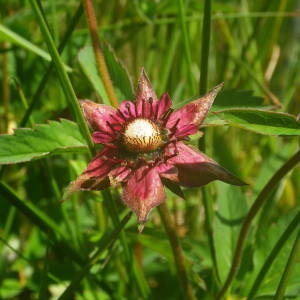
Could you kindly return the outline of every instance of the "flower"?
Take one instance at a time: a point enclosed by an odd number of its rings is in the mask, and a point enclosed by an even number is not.
[[[145,222],[151,209],[162,203],[165,199],[164,184],[176,192],[180,190],[177,185],[188,187],[200,187],[214,180],[218,180],[235,185],[245,185],[242,181],[221,166],[216,162],[198,150],[184,143],[189,135],[195,134],[206,116],[216,96],[224,84],[218,85],[204,96],[190,103],[175,111],[171,108],[172,102],[168,94],[164,94],[158,99],[143,69],[139,80],[135,102],[124,100],[117,109],[103,104],[98,104],[89,100],[81,100],[81,106],[86,119],[94,132],[92,136],[94,143],[103,145],[102,149],[88,165],[85,171],[68,187],[67,194],[80,190],[101,190],[112,186],[121,185],[123,189],[122,198],[125,204],[135,212],[140,223]]]

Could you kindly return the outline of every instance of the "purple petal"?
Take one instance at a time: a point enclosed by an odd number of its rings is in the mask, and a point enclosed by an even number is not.
[[[187,124],[189,125],[184,125],[176,129],[175,134],[176,137],[179,138],[185,137],[189,135],[195,134],[198,130],[197,126],[196,126],[193,124]]]
[[[136,214],[140,223],[145,222],[151,209],[156,206],[162,203],[165,199],[165,195],[164,190],[159,174],[155,168],[150,168],[146,166],[143,166],[138,169],[129,177],[128,181],[124,184],[123,191],[123,199],[126,205],[132,209]]]
[[[172,105],[172,101],[170,97],[170,96],[166,93],[161,96],[161,98],[156,102],[157,108],[157,118],[158,118],[168,111],[168,110],[171,106]]]
[[[93,130],[96,131],[112,132],[112,130],[110,126],[109,125],[120,127],[119,123],[121,120],[119,116],[118,118],[117,111],[117,110],[110,106],[105,105],[96,103],[89,100],[83,100],[79,102],[84,113],[86,119]]]
[[[157,102],[142,100],[136,103],[137,115],[137,116],[145,118],[149,118],[153,115],[156,104],[155,103]]]
[[[124,117],[128,119],[135,117],[136,117],[137,114],[135,104],[133,102],[129,101],[124,101],[120,104],[120,108],[119,109]]]
[[[204,185],[214,180],[220,180],[227,183],[234,185],[245,185],[245,183],[238,178],[227,170],[219,165],[219,164],[205,155],[201,152],[196,149],[186,145],[181,142],[177,142],[175,146],[178,154],[168,160],[168,164],[173,164],[177,167],[178,171],[178,176],[168,177],[167,178],[176,182],[183,186],[192,187],[199,187]],[[168,149],[173,153],[175,149]],[[174,145],[170,145],[170,147],[174,147]]]
[[[106,154],[109,150],[110,154],[113,150],[105,148],[99,153],[96,156],[88,165],[85,171],[74,181],[68,186],[64,198],[65,198],[71,194],[79,190],[101,190],[110,186],[110,182],[108,176],[112,169],[114,169],[119,163],[107,158]]]
[[[151,98],[153,102],[157,101],[157,97],[148,78],[146,73],[144,69],[143,68],[138,82],[138,84],[136,94],[136,103],[139,104],[139,102],[144,101],[148,102]]]
[[[175,126],[180,130],[181,127],[191,124],[195,125],[197,128],[202,123],[208,112],[216,96],[223,86],[223,84],[220,84],[213,89],[204,96],[196,100],[189,103],[171,114],[167,123],[167,128],[171,128]]]
[[[131,174],[132,170],[125,166],[121,166],[112,170],[109,175],[110,180],[111,184],[112,185],[116,185],[127,180],[128,176]]]
[[[114,134],[110,132],[101,132],[97,131],[92,134],[93,142],[97,144],[104,144],[113,142],[116,138]]]

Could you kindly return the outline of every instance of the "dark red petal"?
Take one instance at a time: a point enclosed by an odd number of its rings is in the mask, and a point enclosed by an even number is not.
[[[170,165],[167,161],[167,163],[160,163],[160,164],[156,166],[156,169],[159,174],[169,173],[173,173],[175,171],[176,173],[176,169],[171,163]]]
[[[164,190],[159,174],[155,168],[150,168],[146,166],[143,166],[138,169],[129,177],[128,181],[124,184],[123,191],[123,199],[126,205],[132,209],[136,214],[140,223],[145,222],[151,209],[157,206],[162,203],[165,199],[165,195]]]
[[[176,137],[179,138],[185,137],[189,135],[195,134],[198,130],[198,127],[193,124],[188,124],[190,125],[184,125],[176,129],[175,134]]]
[[[181,127],[191,124],[195,125],[197,127],[202,123],[206,116],[214,100],[218,93],[222,89],[223,85],[222,83],[214,88],[204,96],[196,100],[189,103],[171,114],[167,123],[166,127],[170,129],[176,125],[179,131]]]
[[[118,120],[120,119],[117,115],[117,110],[110,106],[105,105],[103,104],[99,104],[89,100],[83,100],[79,102],[84,113],[85,117],[89,124],[91,128],[95,131],[104,131],[104,132],[108,131],[112,131],[110,126],[108,125],[118,125]]]
[[[116,185],[127,180],[128,176],[131,174],[132,170],[129,168],[125,166],[121,166],[112,170],[109,175],[110,181],[112,185]]]
[[[93,142],[97,144],[102,144],[109,143],[113,142],[116,138],[114,134],[110,132],[101,132],[97,131],[92,134]]]
[[[145,101],[140,101],[136,103],[137,115],[139,117],[147,118],[151,118],[151,117],[155,111],[154,112],[156,102],[151,101],[147,101],[143,100]]]
[[[105,149],[98,153],[94,159],[89,163],[85,171],[74,181],[68,186],[64,196],[65,199],[67,197],[71,194],[79,190],[101,190],[109,186],[110,186],[109,178],[108,176],[112,169],[113,169],[120,163],[106,157],[106,153],[108,153],[108,151],[112,152],[111,148],[109,150],[105,148]]]
[[[127,119],[129,119],[135,117],[136,117],[136,108],[134,103],[126,100],[121,103],[119,109],[124,117]]]
[[[165,94],[163,94],[159,100],[159,101],[156,102],[157,108],[157,118],[161,117],[162,115],[166,113],[171,106],[172,105],[172,101],[170,97],[166,92]]]
[[[142,101],[149,101],[151,98],[152,100],[153,101],[157,101],[157,97],[148,78],[146,73],[144,69],[143,68],[138,82],[138,84],[136,94],[136,103],[138,104]]]
[[[234,185],[245,185],[245,183],[238,178],[227,170],[201,152],[196,149],[186,145],[181,142],[177,142],[175,146],[178,154],[168,160],[168,164],[173,164],[177,167],[178,171],[178,177],[175,176],[171,177],[166,177],[169,179],[179,183],[180,185],[190,187],[199,187],[204,185],[214,180],[220,180],[227,183]],[[175,150],[170,149],[171,153]],[[173,145],[169,146],[173,148]]]

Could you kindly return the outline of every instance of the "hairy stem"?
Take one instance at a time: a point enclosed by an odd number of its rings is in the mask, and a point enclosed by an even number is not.
[[[36,0],[30,0],[30,4],[35,14],[42,33],[44,39],[48,47],[51,56],[55,66],[60,83],[71,110],[74,118],[77,122],[80,130],[87,143],[91,154],[95,152],[94,145],[92,141],[88,127],[82,112],[70,79],[65,69],[64,65],[57,49],[54,42],[46,21],[44,17],[44,13],[41,4]]]
[[[41,95],[45,87],[54,66],[54,61],[50,62],[50,63],[37,88],[28,107],[20,123],[20,127],[24,127],[27,123],[33,110],[41,98]],[[70,38],[72,33],[80,18],[82,14],[83,7],[81,3],[77,9],[69,24],[67,29],[63,36],[62,40],[57,49],[59,54],[61,54]]]
[[[207,91],[208,71],[209,57],[209,53],[211,34],[211,0],[205,0],[204,5],[204,9],[202,27],[201,53],[200,70],[199,94],[205,94]],[[205,213],[205,228],[208,235],[208,239],[211,259],[213,264],[213,277],[214,281],[218,286],[219,280],[217,270],[216,250],[215,248],[213,234],[213,200],[208,191],[208,187],[202,187],[202,196]],[[201,148],[205,153],[205,135],[201,140]]]
[[[108,97],[113,107],[118,107],[118,103],[112,83],[105,60],[102,50],[100,41],[99,37],[97,33],[97,23],[92,2],[92,0],[84,0],[84,5],[87,17],[88,24],[91,38],[94,51],[95,55],[96,62],[98,69],[98,71],[101,77]]]
[[[196,300],[192,287],[189,282],[188,279],[183,252],[177,236],[176,231],[175,224],[170,214],[166,203],[164,201],[158,208],[162,222],[163,222],[172,249],[175,262],[178,276],[180,282],[184,297],[184,299],[189,300]]]
[[[205,0],[204,5],[204,11],[202,27],[202,32],[201,51],[200,72],[200,77],[199,90],[200,94],[204,94],[207,90],[208,73],[209,53],[210,46],[211,30],[211,0]]]

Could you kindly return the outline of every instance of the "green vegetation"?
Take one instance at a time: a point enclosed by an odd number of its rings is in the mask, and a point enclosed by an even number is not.
[[[0,299],[76,299],[80,300],[115,299],[208,299],[300,299],[300,171],[299,167],[300,105],[300,2],[293,0],[227,0],[175,0],[93,1],[97,23],[97,31],[102,51],[97,50],[97,33],[92,31],[90,1],[34,0],[27,1],[1,0],[0,43]],[[205,133],[193,135],[189,141],[247,183],[244,187],[232,186],[216,181],[202,188],[183,189],[185,200],[178,196],[179,190],[167,190],[167,204],[153,210],[141,233],[136,218],[122,202],[120,188],[113,187],[100,192],[79,192],[62,202],[65,189],[84,169],[98,148],[92,142],[90,133],[77,99],[88,99],[109,105],[128,99],[133,100],[136,84],[143,67],[146,71],[158,96],[167,91],[177,108],[201,95],[223,81],[224,89],[217,97],[209,114],[200,130]]]

